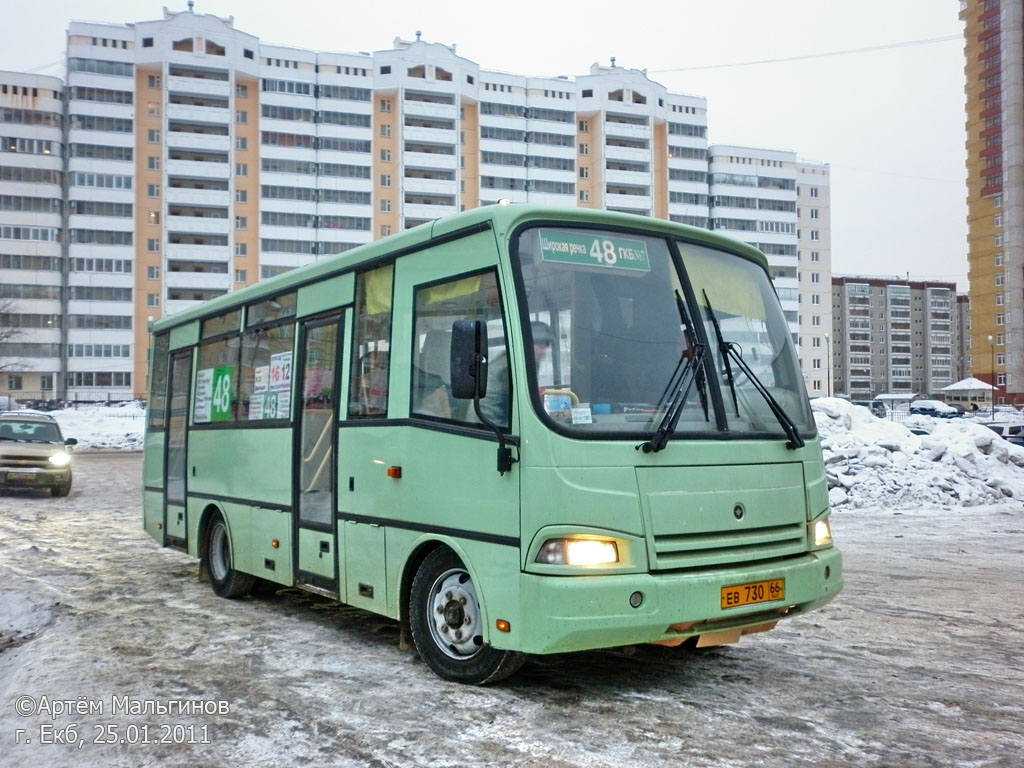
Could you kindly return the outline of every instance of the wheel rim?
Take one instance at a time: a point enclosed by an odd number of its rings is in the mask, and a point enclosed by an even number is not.
[[[230,569],[226,528],[222,522],[218,520],[213,525],[210,538],[209,552],[211,573],[215,581],[220,582],[226,578]]]
[[[453,659],[466,660],[480,653],[483,648],[483,640],[481,632],[481,619],[477,597],[469,575],[464,569],[450,569],[441,574],[434,582],[430,591],[428,602],[429,618],[428,622],[432,639],[437,647]]]

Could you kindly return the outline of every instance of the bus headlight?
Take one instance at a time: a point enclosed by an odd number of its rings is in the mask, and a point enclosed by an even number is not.
[[[70,455],[67,453],[62,451],[52,454],[49,458],[49,462],[53,465],[59,467],[67,466],[71,459]]]
[[[815,547],[824,547],[833,544],[830,526],[828,519],[819,519],[813,523],[813,538]]]
[[[545,564],[558,565],[585,566],[613,564],[619,562],[618,549],[614,541],[564,538],[566,539],[548,539],[541,548],[536,558],[536,562]]]

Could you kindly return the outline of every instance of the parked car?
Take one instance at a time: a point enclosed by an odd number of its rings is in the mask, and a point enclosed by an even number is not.
[[[935,400],[922,399],[910,402],[910,414],[924,415],[942,418],[955,418],[959,416],[960,412],[951,406],[941,401]]]
[[[1013,444],[1021,446],[1024,446],[1024,424],[1010,424],[1003,422],[984,423],[983,425]]]
[[[68,496],[72,485],[72,457],[68,449],[78,442],[73,438],[65,439],[56,420],[47,414],[18,411],[0,413],[0,488],[26,488],[49,489],[53,496]]]

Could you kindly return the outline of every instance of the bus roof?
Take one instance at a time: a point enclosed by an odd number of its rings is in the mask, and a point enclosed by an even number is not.
[[[754,260],[763,267],[768,266],[764,255],[750,245],[708,230],[659,219],[630,214],[571,207],[557,207],[522,204],[496,204],[482,207],[440,218],[386,238],[371,242],[209,300],[201,304],[156,321],[150,331],[155,333],[229,310],[235,307],[284,292],[296,286],[346,272],[382,257],[421,249],[434,240],[466,231],[491,229],[502,237],[520,224],[530,221],[576,222],[645,229],[731,250]]]

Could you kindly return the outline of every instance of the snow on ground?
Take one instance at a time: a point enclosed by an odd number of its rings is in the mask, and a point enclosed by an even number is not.
[[[133,401],[111,405],[85,405],[49,412],[57,419],[64,437],[78,439],[77,451],[117,450],[141,450],[143,446],[143,436],[145,425],[145,408],[138,402]]]
[[[900,423],[875,417],[868,409],[837,398],[821,398],[811,401],[820,434],[833,507],[972,506],[1024,499],[1024,449],[1008,442],[970,418],[942,419],[915,415]],[[142,450],[146,410],[139,402],[121,404],[82,406],[53,412],[65,436],[78,439],[77,451],[115,450],[120,451]],[[1002,419],[1024,420],[1024,416],[1001,415]],[[910,431],[912,427],[930,433],[921,436]]]
[[[873,416],[868,409],[838,398],[822,398],[811,401],[820,435],[830,490],[830,501],[833,507],[972,506],[1024,499],[1024,449],[1008,442],[981,424],[967,418],[945,419],[922,416],[910,417],[901,424]],[[926,431],[925,435],[913,434],[911,427]]]

